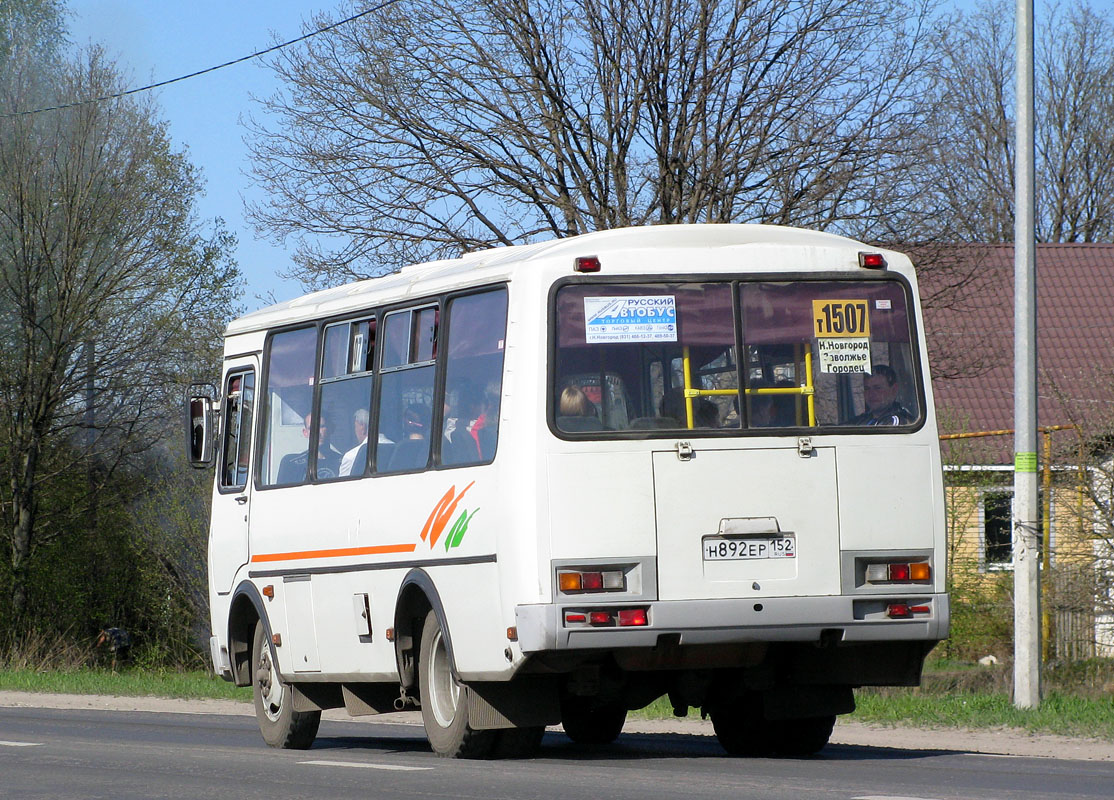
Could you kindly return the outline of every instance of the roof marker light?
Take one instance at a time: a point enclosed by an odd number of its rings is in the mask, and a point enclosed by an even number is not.
[[[595,256],[580,256],[575,259],[574,266],[575,271],[583,273],[596,273],[601,271],[601,264],[599,258]]]
[[[864,268],[877,269],[885,269],[887,265],[885,259],[881,253],[858,252],[858,258],[859,266]]]

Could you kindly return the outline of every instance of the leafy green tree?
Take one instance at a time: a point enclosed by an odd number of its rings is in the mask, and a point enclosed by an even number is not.
[[[32,609],[31,578],[36,557],[80,528],[96,536],[98,509],[120,506],[115,492],[131,487],[123,477],[142,466],[144,456],[156,443],[178,435],[177,409],[182,382],[200,363],[211,363],[222,325],[230,315],[239,290],[238,272],[230,255],[235,240],[218,224],[205,231],[193,209],[202,178],[182,153],[175,151],[152,103],[125,98],[80,102],[118,94],[122,87],[116,68],[95,48],[66,61],[52,62],[34,48],[16,48],[0,68],[0,468],[4,472],[2,520],[9,547],[7,601],[17,623]],[[61,107],[40,113],[26,113],[45,106]]]
[[[0,63],[10,64],[14,61],[20,61],[19,55],[31,56],[39,65],[58,60],[66,43],[65,8],[64,0],[5,0],[0,6]]]

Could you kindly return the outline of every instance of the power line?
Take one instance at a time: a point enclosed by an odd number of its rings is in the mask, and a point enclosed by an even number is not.
[[[3,119],[67,109],[115,99],[177,83],[226,68],[280,50],[364,17],[394,4],[400,0],[385,0],[379,4],[361,12],[293,39],[221,64],[166,80],[112,94],[65,104],[31,110],[14,112],[0,115]]]

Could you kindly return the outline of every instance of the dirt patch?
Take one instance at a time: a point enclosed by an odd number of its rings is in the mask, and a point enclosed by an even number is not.
[[[963,752],[1079,760],[1114,761],[1114,742],[1032,734],[1014,729],[975,730],[948,728],[887,727],[842,720],[837,725],[831,740],[832,744],[853,745],[898,749]],[[92,695],[41,694],[6,691],[0,691],[0,707],[24,707],[254,716],[253,706],[242,702],[213,700],[183,700],[148,697],[119,697]],[[714,736],[710,722],[697,719],[643,720],[631,718],[624,727],[625,733],[677,733]],[[325,719],[373,722],[421,726],[419,712],[404,712],[382,717],[350,717],[342,710],[325,712]]]

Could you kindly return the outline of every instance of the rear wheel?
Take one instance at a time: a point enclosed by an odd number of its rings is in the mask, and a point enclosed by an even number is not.
[[[544,726],[525,727],[502,729],[496,731],[496,738],[492,753],[494,758],[529,758],[535,755],[540,745],[545,730]]]
[[[623,706],[613,703],[596,703],[588,698],[565,695],[561,701],[561,720],[565,733],[572,741],[582,744],[606,744],[614,741],[620,734],[625,722],[627,711]]]
[[[468,726],[467,687],[458,682],[452,672],[452,664],[441,627],[434,612],[430,611],[426,617],[421,636],[419,660],[419,683],[422,717],[426,734],[433,750],[439,756],[453,758],[482,758],[489,755],[495,742],[497,730],[477,731]]]
[[[293,697],[290,685],[283,682],[273,661],[263,622],[259,620],[256,624],[253,638],[252,661],[253,696],[257,720],[264,740],[272,747],[288,749],[309,749],[316,736],[320,721],[321,711],[301,712],[293,711]]]
[[[782,720],[770,724],[771,738],[774,750],[780,755],[793,756],[808,756],[819,752],[829,741],[836,719],[835,714],[816,717]]]
[[[714,731],[720,744],[728,754],[736,756],[752,756],[765,754],[772,750],[769,734],[769,724],[763,717],[761,704],[752,697],[744,697],[709,709]]]

